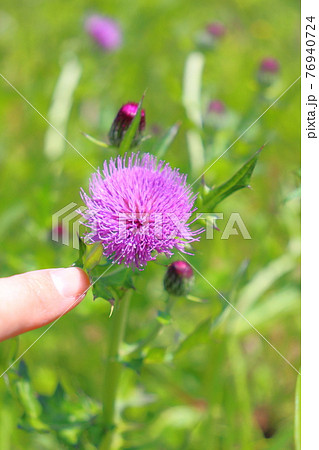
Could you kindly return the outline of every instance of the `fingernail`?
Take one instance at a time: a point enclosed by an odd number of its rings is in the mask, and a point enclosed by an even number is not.
[[[76,268],[66,268],[62,269],[56,269],[51,271],[51,277],[53,281],[55,287],[60,294],[62,296],[66,298],[73,299],[81,295],[81,288],[80,284],[82,275],[80,270]]]

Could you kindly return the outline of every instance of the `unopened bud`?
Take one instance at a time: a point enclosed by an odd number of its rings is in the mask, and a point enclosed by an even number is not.
[[[213,49],[216,45],[217,41],[219,41],[224,35],[226,31],[225,27],[222,23],[218,22],[212,22],[207,25],[205,29],[199,32],[196,39],[199,46],[203,49]]]
[[[116,147],[119,147],[123,139],[126,132],[130,126],[133,120],[137,113],[138,109],[138,103],[127,103],[121,107],[117,114],[112,124],[109,134],[110,144]],[[140,122],[131,146],[133,147],[137,145],[141,140],[142,134],[145,128],[145,111],[142,109],[141,114]]]
[[[222,101],[218,100],[212,100],[209,104],[207,110],[207,112],[205,118],[205,123],[209,126],[216,128],[223,128],[228,122],[229,116],[224,103]]]
[[[220,38],[225,35],[226,30],[225,26],[222,23],[218,22],[215,22],[211,23],[206,26],[206,30],[212,37],[216,38]]]
[[[170,294],[177,296],[183,296],[187,295],[190,291],[194,281],[193,271],[190,265],[185,261],[175,261],[169,265],[166,273],[164,279],[164,287],[166,291]]]
[[[274,83],[274,82],[277,78],[280,68],[279,62],[274,58],[264,58],[261,62],[257,76],[259,83],[266,86],[269,86]]]

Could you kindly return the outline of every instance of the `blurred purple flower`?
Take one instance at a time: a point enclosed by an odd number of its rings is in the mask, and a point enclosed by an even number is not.
[[[208,112],[211,113],[223,114],[225,111],[225,107],[224,103],[218,100],[214,100],[210,102],[208,106]]]
[[[110,143],[114,146],[119,147],[122,141],[127,130],[131,124],[137,112],[138,108],[138,103],[127,103],[121,107],[116,116],[112,124],[109,134]],[[140,122],[135,136],[132,143],[132,146],[136,146],[139,142],[141,138],[143,132],[145,128],[145,112],[142,108]]]
[[[198,32],[196,39],[198,46],[204,50],[213,50],[217,46],[219,41],[223,37],[226,32],[226,27],[222,23],[218,22],[210,22],[205,28]]]
[[[215,38],[220,38],[225,35],[226,30],[225,26],[222,23],[218,22],[212,22],[206,26],[206,30],[208,34]]]
[[[106,50],[111,51],[116,49],[121,46],[122,40],[122,33],[119,24],[115,21],[107,17],[99,15],[92,15],[86,19],[85,24],[85,28],[87,32],[94,40],[98,44]]]
[[[135,266],[140,269],[149,261],[156,259],[156,253],[163,253],[167,256],[171,256],[174,248],[186,253],[185,248],[186,244],[199,240],[197,236],[203,229],[192,231],[188,222],[192,213],[197,209],[193,207],[196,196],[192,194],[190,186],[186,182],[186,175],[180,174],[178,169],[173,169],[166,163],[149,154],[140,155],[132,153],[130,157],[124,156],[105,162],[102,173],[98,171],[92,175],[89,188],[90,197],[81,189],[81,196],[88,209],[82,215],[87,220],[86,224],[90,230],[86,237],[89,242],[101,241],[104,249],[104,255],[119,264],[123,262],[128,266]]]
[[[277,80],[280,68],[279,61],[274,58],[269,57],[265,58],[261,61],[257,75],[258,80],[261,85],[267,87],[271,85]]]
[[[207,112],[205,116],[205,124],[211,127],[218,129],[225,127],[229,122],[230,117],[225,105],[222,101],[218,100],[213,100],[208,103]]]
[[[269,58],[271,57],[267,58],[264,58],[261,62],[260,67],[260,71],[274,73],[278,73],[279,69],[279,62],[274,58]]]

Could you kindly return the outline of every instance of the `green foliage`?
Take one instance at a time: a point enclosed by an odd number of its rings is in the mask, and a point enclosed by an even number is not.
[[[202,199],[200,202],[200,208],[207,212],[213,212],[218,204],[235,192],[241,189],[250,187],[249,183],[253,172],[257,162],[261,149],[260,149],[227,181],[220,186],[211,188],[209,191],[203,188],[201,193]]]
[[[101,410],[100,406],[91,399],[83,394],[70,397],[65,391],[61,383],[58,383],[54,392],[52,395],[39,395],[33,390],[30,379],[27,367],[25,362],[21,360],[17,371],[11,370],[10,375],[10,383],[17,399],[23,407],[24,412],[19,422],[19,428],[29,432],[38,433],[53,433],[61,443],[72,446],[77,445],[84,431],[91,427]]]
[[[82,268],[89,273],[98,265],[103,255],[103,248],[102,243],[98,242],[91,244],[85,243],[79,236],[79,257],[74,264],[74,266]]]

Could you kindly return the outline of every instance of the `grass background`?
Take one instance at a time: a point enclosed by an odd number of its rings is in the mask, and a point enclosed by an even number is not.
[[[149,135],[156,127],[163,131],[179,120],[183,121],[180,131],[165,158],[186,173],[190,171],[185,133],[191,127],[182,104],[182,81],[185,61],[189,53],[196,49],[196,35],[209,22],[217,20],[225,24],[227,33],[213,51],[206,51],[202,88],[203,102],[216,98],[222,100],[235,117],[250,125],[300,74],[299,2],[286,0],[262,2],[255,0],[217,2],[174,0],[123,2],[80,1],[74,2],[28,0],[24,2],[3,0],[0,9],[0,40],[1,72],[46,118],[52,101],[53,92],[64,64],[72,58],[81,68],[81,76],[73,97],[66,137],[95,167],[110,155],[84,138],[81,130],[104,139],[119,107],[127,101],[138,101],[146,88],[145,107]],[[120,425],[119,448],[173,449],[177,448],[238,449],[280,449],[293,447],[294,392],[297,374],[258,334],[230,312],[222,327],[211,333],[197,333],[189,347],[175,355],[176,342],[193,331],[206,317],[215,317],[222,306],[218,295],[204,279],[197,275],[194,293],[209,301],[202,305],[180,299],[173,311],[173,324],[166,327],[156,343],[156,347],[166,347],[173,360],[151,353],[140,375],[130,370],[125,370],[121,395],[124,405]],[[259,330],[298,369],[300,361],[299,270],[298,261],[299,233],[299,199],[285,200],[298,186],[300,159],[300,86],[297,82],[260,120],[254,127],[227,152],[207,173],[206,180],[209,185],[225,181],[252,154],[268,140],[252,179],[252,190],[242,190],[221,204],[218,210],[226,216],[219,224],[221,230],[233,210],[240,213],[253,239],[245,241],[240,234],[223,241],[217,232],[215,240],[198,243],[191,263],[230,301],[239,301],[244,288],[254,280],[254,311],[243,311]],[[0,153],[1,189],[0,215],[0,275],[5,276],[30,270],[70,265],[78,256],[72,248],[53,244],[50,239],[51,215],[72,201],[81,204],[79,189],[87,186],[92,169],[69,145],[64,145],[60,157],[48,158],[44,151],[44,139],[48,124],[0,78],[1,114]],[[36,392],[51,394],[60,379],[72,398],[82,391],[98,400],[103,382],[102,369],[108,311],[104,302],[93,303],[89,296],[80,306],[58,322],[25,356]],[[132,342],[144,335],[166,296],[161,286],[165,267],[150,263],[139,277],[130,312],[127,341]],[[2,378],[0,382],[1,413],[0,426],[0,446],[2,450],[26,448],[45,449],[58,448],[54,435],[29,434],[15,427],[23,410],[10,395]],[[83,22],[91,12],[103,13],[119,21],[123,30],[123,46],[115,53],[105,53],[84,33]],[[258,85],[256,75],[259,63],[266,56],[277,57],[281,66],[280,79],[262,101],[257,102]],[[245,259],[250,261],[237,296],[231,292],[238,269]],[[27,348],[43,331],[37,330],[20,337],[19,352]],[[230,145],[244,129],[231,126],[226,132],[226,142]],[[5,357],[11,342],[0,343],[1,368],[5,369]],[[259,423],[262,417],[273,437],[266,439]],[[148,149],[159,139],[155,134],[144,146]],[[203,137],[209,140],[212,130],[206,128]]]

